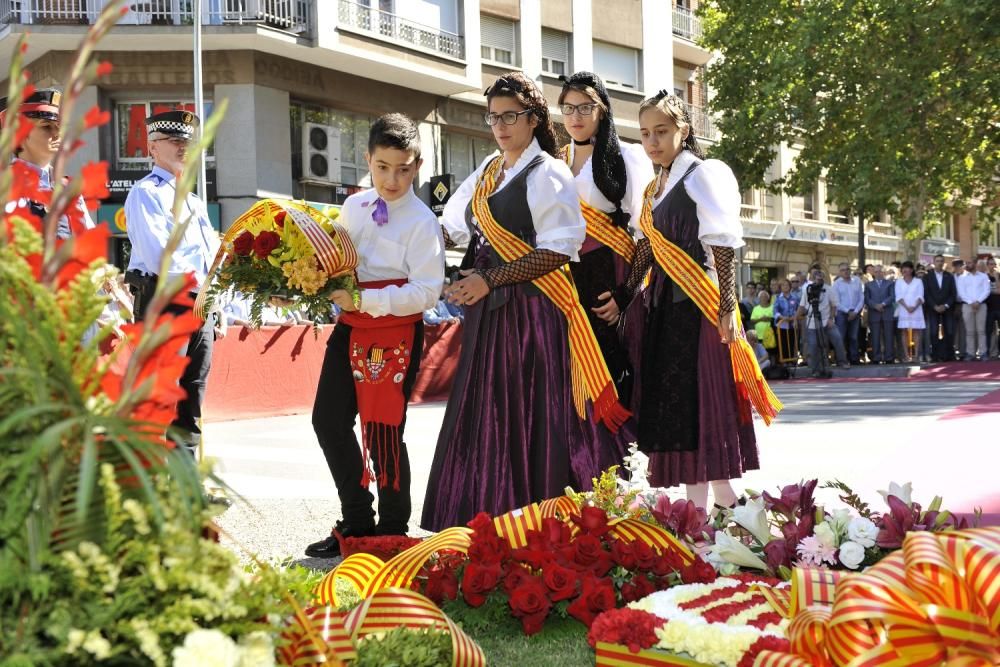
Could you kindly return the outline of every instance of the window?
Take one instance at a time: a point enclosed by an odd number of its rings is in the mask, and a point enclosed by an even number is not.
[[[603,42],[593,41],[594,66],[597,74],[603,78],[606,84],[614,85],[632,89],[638,89],[638,50]]]
[[[516,37],[515,22],[487,15],[481,15],[481,56],[483,60],[504,65],[516,65]]]
[[[814,193],[812,190],[799,194],[790,196],[791,219],[795,220],[815,220]]]
[[[194,102],[170,101],[159,101],[157,102],[119,102],[115,104],[115,117],[116,169],[123,170],[148,171],[152,168],[152,161],[148,154],[148,134],[146,130],[145,119],[154,114],[175,109],[181,109],[194,112]],[[210,166],[214,165],[214,145],[210,145],[206,152],[206,164]],[[213,110],[213,103],[207,99],[204,103],[206,118]]]
[[[329,125],[340,129],[340,159],[341,169],[339,180],[342,185],[371,186],[367,165],[364,156],[367,146],[369,127],[373,120],[370,116],[329,109],[311,104],[293,101],[290,105],[292,169],[293,185],[296,197],[303,196],[299,180],[302,176],[302,127],[305,122]]]
[[[743,191],[741,198],[741,217],[745,219],[756,220],[760,219],[760,193],[756,188]]]
[[[563,32],[542,28],[542,72],[555,76],[566,75],[569,71],[569,35]]]
[[[854,224],[853,218],[849,215],[849,211],[845,209],[841,209],[840,206],[835,203],[831,203],[828,209],[828,220],[830,223],[845,224]]]
[[[442,133],[444,169],[445,173],[451,173],[454,177],[453,188],[455,188],[471,174],[485,158],[497,149],[495,142],[489,138],[450,132]]]

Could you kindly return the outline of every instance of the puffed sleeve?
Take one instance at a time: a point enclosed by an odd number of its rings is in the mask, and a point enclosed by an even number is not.
[[[499,154],[495,151],[482,162],[479,166],[470,176],[466,178],[450,198],[443,211],[441,221],[451,240],[457,245],[466,245],[470,240],[470,233],[465,218],[466,210],[473,196],[478,178],[488,164]]]
[[[585,238],[586,228],[579,204],[578,196],[572,172],[566,164],[559,160],[549,157],[529,174],[527,185],[527,197],[536,233],[536,248],[549,250],[568,256],[571,261],[579,261],[578,252]]]
[[[734,248],[743,247],[742,226],[740,220],[741,196],[736,179],[728,165],[718,160],[706,160],[685,179],[684,184],[689,195],[696,204],[699,223],[699,238],[704,244]]]
[[[636,229],[639,225],[639,218],[642,208],[642,200],[645,189],[654,177],[653,165],[640,144],[632,144],[622,143],[621,146],[626,168],[627,180],[626,192],[622,202],[622,207],[624,211],[630,214],[630,225]]]

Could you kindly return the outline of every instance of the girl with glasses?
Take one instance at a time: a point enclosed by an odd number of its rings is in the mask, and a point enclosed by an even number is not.
[[[633,393],[635,359],[638,353],[638,329],[631,325],[623,340],[624,327],[618,326],[623,315],[620,304],[614,297],[619,286],[623,289],[636,248],[629,225],[637,223],[642,204],[642,189],[653,176],[652,163],[638,144],[622,144],[617,135],[609,97],[603,82],[596,74],[584,71],[565,79],[559,99],[564,125],[572,141],[563,148],[563,158],[571,168],[587,230],[579,261],[570,264],[581,302],[586,310],[605,359],[623,401],[629,401]],[[641,324],[641,313],[637,311],[624,321],[629,325]]]
[[[467,523],[481,510],[495,516],[562,493],[566,485],[589,490],[592,478],[608,467],[621,462],[623,450],[611,449],[596,434],[600,428],[617,429],[629,416],[617,400],[615,389],[565,265],[577,259],[586,234],[571,171],[557,156],[556,140],[546,101],[534,83],[519,72],[502,75],[487,91],[487,120],[501,153],[492,155],[454,192],[441,218],[449,239],[469,246],[460,279],[445,290],[450,302],[465,306],[461,354],[429,478],[421,525],[433,531]]]

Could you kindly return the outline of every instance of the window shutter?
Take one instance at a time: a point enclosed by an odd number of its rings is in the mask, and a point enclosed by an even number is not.
[[[567,33],[542,28],[542,57],[547,58],[565,63],[569,61],[569,42]]]
[[[635,49],[601,42],[593,41],[594,65],[596,73],[608,83],[619,85],[631,88],[638,88],[638,82],[637,63],[638,53]]]
[[[508,51],[515,53],[514,23],[510,21],[488,15],[481,15],[481,41],[483,45]]]

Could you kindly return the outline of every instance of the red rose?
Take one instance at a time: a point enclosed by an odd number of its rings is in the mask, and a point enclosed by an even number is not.
[[[531,635],[540,631],[552,603],[548,596],[548,592],[546,588],[537,577],[531,577],[521,586],[513,592],[509,600],[509,604],[512,610],[512,615],[522,620],[522,627],[526,635]]]
[[[606,513],[603,509],[592,506],[583,506],[581,510],[580,514],[571,516],[571,520],[585,533],[599,538],[609,532],[610,528],[607,521],[608,518]]]
[[[676,551],[668,548],[656,558],[652,568],[653,573],[659,576],[665,576],[683,568],[684,564],[682,557]]]
[[[542,532],[535,530],[530,530],[526,532],[526,544],[524,548],[516,549],[512,551],[514,557],[519,560],[529,565],[534,569],[540,569],[555,557],[548,539]]]
[[[629,582],[623,585],[621,589],[621,593],[622,597],[625,602],[631,602],[639,600],[655,592],[656,588],[647,576],[641,574],[636,576]]]
[[[717,574],[710,564],[699,558],[697,558],[694,562],[680,570],[681,578],[684,584],[699,583],[711,583],[715,581]]]
[[[633,570],[636,565],[636,559],[631,545],[621,540],[615,540],[611,546],[611,557],[617,565],[629,570]]]
[[[504,579],[503,586],[504,590],[510,595],[513,591],[517,589],[532,578],[531,572],[519,565],[512,566]]]
[[[575,571],[557,564],[553,562],[547,565],[543,571],[543,580],[545,584],[551,592],[551,598],[553,602],[569,599],[576,595],[578,575]]]
[[[491,535],[484,532],[474,534],[468,550],[469,559],[480,564],[500,564],[510,558],[511,552],[509,544],[495,533]]]
[[[641,540],[637,540],[632,543],[632,549],[635,559],[636,567],[647,572],[652,570],[658,557],[651,545]]]
[[[254,237],[252,233],[248,231],[245,231],[233,241],[233,248],[236,255],[243,256],[247,256],[252,252],[254,245]]]
[[[428,576],[427,584],[425,593],[434,603],[440,605],[445,600],[456,600],[458,591],[458,582],[456,572],[449,568],[436,568],[431,570]]]
[[[276,232],[270,231],[261,231],[254,240],[253,251],[257,258],[264,260],[274,250],[280,245],[280,237]]]
[[[588,566],[596,562],[605,552],[601,541],[598,537],[588,534],[579,535],[572,543],[573,553],[573,560],[580,565],[584,566]]]
[[[542,520],[541,534],[542,532],[550,544],[555,547],[564,546],[570,543],[572,539],[572,532],[570,526],[563,521],[550,517]]]
[[[613,584],[610,579],[605,578],[599,579],[592,577],[583,581],[581,594],[567,608],[567,612],[589,627],[598,613],[615,607],[616,599]]]
[[[470,561],[464,572],[462,582],[462,590],[464,599],[471,607],[480,607],[486,600],[486,596],[495,589],[501,578],[502,571],[499,565],[481,565]]]

